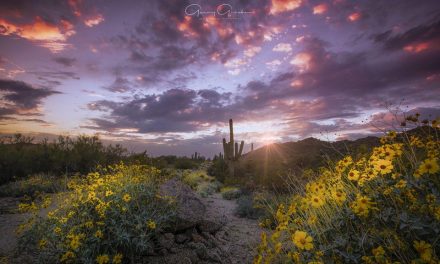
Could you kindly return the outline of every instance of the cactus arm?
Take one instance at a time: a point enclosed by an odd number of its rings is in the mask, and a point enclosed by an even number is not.
[[[228,147],[228,143],[226,143],[226,139],[224,137],[223,140],[223,146],[224,156],[226,160],[228,157],[229,152]]]
[[[241,141],[240,146],[238,153],[238,158],[242,156],[242,152],[244,147],[244,141]]]
[[[235,154],[234,158],[237,159],[238,159],[238,144],[236,141],[235,146]]]
[[[229,121],[230,137],[230,142],[233,142],[234,141],[233,128],[233,121],[231,118]]]

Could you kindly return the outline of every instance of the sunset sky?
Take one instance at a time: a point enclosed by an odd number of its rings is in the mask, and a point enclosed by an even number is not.
[[[146,150],[154,155],[165,154],[189,155],[195,151],[210,156],[221,151],[221,139],[226,136],[228,118],[234,119],[237,140],[245,140],[247,151],[251,142],[258,146],[269,143],[297,140],[312,136],[324,139],[352,139],[375,133],[391,124],[393,116],[387,109],[390,103],[409,113],[419,112],[424,116],[434,118],[440,115],[440,2],[436,0],[411,1],[401,0],[335,0],[329,1],[295,0],[179,1],[175,0],[119,1],[54,0],[50,1],[2,0],[0,4],[0,134],[21,132],[40,138],[63,134],[99,134],[105,141],[121,143],[133,151]]]

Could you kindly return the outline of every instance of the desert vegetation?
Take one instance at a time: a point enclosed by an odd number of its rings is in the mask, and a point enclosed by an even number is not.
[[[436,119],[428,125],[419,128],[413,133],[391,131],[379,140],[381,144],[365,155],[357,156],[346,156],[330,166],[321,168],[307,183],[296,178],[290,178],[290,193],[281,197],[285,200],[276,203],[260,200],[260,206],[271,212],[270,217],[260,222],[268,230],[262,233],[258,253],[254,259],[254,263],[438,263],[440,229],[439,178],[440,173],[439,160],[439,133]],[[406,122],[418,122],[417,117],[408,117]]]
[[[3,211],[4,216],[18,214],[25,216],[16,227],[17,245],[13,255],[1,256],[5,262],[74,263],[174,263],[182,259],[196,263],[438,263],[440,230],[439,132],[436,120],[420,123],[417,116],[405,120],[417,128],[389,131],[381,138],[368,138],[350,142],[324,143],[315,139],[307,139],[300,142],[268,146],[245,153],[238,144],[224,143],[225,152],[208,161],[196,151],[191,157],[162,156],[151,157],[145,153],[129,153],[120,146],[106,146],[96,137],[81,136],[77,138],[61,137],[56,141],[34,143],[33,139],[19,135],[2,140],[2,171],[5,175],[0,186],[0,196],[13,201],[15,208]]]

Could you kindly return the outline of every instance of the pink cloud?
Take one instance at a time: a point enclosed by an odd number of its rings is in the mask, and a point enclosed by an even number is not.
[[[320,4],[313,7],[313,14],[318,15],[325,14],[323,13],[327,12],[328,8],[327,4],[323,3],[324,4]]]
[[[272,4],[270,10],[270,14],[276,14],[288,11],[291,11],[296,9],[300,7],[303,3],[303,1],[301,0],[272,0]]]
[[[100,24],[101,23],[105,20],[103,16],[101,14],[97,14],[84,20],[84,24],[88,27],[93,27]]]
[[[41,46],[48,48],[51,52],[55,53],[59,52],[64,49],[70,45],[65,43],[68,38],[76,33],[73,25],[69,22],[65,20],[61,20],[59,25],[52,24],[45,21],[37,16],[34,22],[29,24],[19,25],[21,24],[15,24],[4,19],[0,19],[0,26],[4,28],[4,30],[0,34],[5,35],[15,35],[20,37],[37,43]]]
[[[350,14],[347,18],[350,22],[354,22],[359,20],[362,16],[363,15],[359,12],[354,12]]]

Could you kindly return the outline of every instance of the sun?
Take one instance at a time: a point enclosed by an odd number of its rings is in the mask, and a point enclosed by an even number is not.
[[[278,138],[274,136],[269,134],[265,134],[267,135],[264,135],[258,139],[262,144],[263,145],[268,146],[266,145],[271,145],[275,143],[276,143],[277,139]]]

